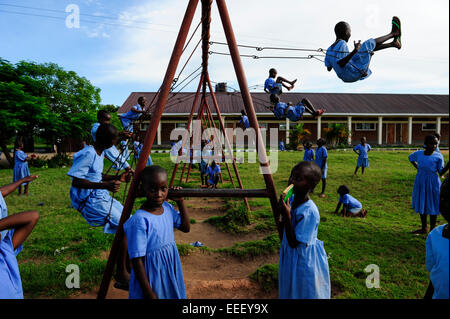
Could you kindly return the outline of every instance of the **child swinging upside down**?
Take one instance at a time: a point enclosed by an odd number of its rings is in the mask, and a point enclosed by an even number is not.
[[[282,77],[281,76],[277,77],[277,70],[273,68],[269,70],[269,77],[265,82],[264,87],[264,91],[269,94],[281,95],[282,91],[282,87],[284,87],[289,91],[294,88],[294,86],[297,81],[297,79],[290,81]],[[288,87],[285,83],[289,84],[289,86]]]
[[[336,24],[335,28],[336,40],[327,50],[325,60],[325,65],[328,71],[334,69],[338,77],[345,82],[355,82],[359,80],[363,80],[370,76],[372,72],[369,68],[373,52],[389,48],[393,48],[402,49],[400,20],[397,16],[392,18],[392,29],[389,34],[374,39],[372,38],[364,42],[354,42],[355,49],[350,53],[348,48],[347,43],[351,36],[351,29],[349,24],[343,21]],[[384,43],[392,38],[394,40],[389,43]]]
[[[291,122],[297,122],[303,119],[303,115],[305,110],[309,113],[315,118],[322,115],[326,110],[322,109],[316,110],[312,104],[309,100],[305,98],[295,106],[290,102],[286,104],[286,103],[281,102],[279,96],[272,94],[270,97],[272,103],[275,106],[271,109],[277,119],[283,119],[287,117]]]

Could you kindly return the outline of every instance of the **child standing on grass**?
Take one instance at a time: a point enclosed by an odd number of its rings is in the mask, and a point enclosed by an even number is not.
[[[345,185],[340,185],[337,191],[340,196],[335,212],[337,215],[342,204],[343,206],[341,213],[343,217],[360,217],[365,218],[368,212],[363,208],[361,203],[355,198],[349,194],[350,192],[349,188]]]
[[[318,166],[311,162],[301,162],[292,169],[289,184],[294,184],[292,202],[286,205],[280,197],[278,214],[279,226],[279,231],[281,242],[279,265],[279,299],[329,299],[331,295],[329,269],[327,256],[323,246],[323,242],[317,239],[317,232],[320,221],[320,217],[318,208],[308,195],[321,179],[322,172]]]
[[[143,147],[143,145],[140,141],[140,139],[138,135],[133,143],[134,148],[135,152],[135,159],[138,160],[139,160],[140,154]],[[147,160],[146,166],[150,166],[153,165],[152,159],[150,155],[149,156]]]
[[[447,222],[447,224],[439,226],[429,233],[426,242],[426,267],[430,274],[430,283],[426,293],[425,298],[442,299],[449,299],[449,245],[450,231],[448,226],[449,214],[449,178],[448,174],[440,189],[440,199],[439,208],[440,212]]]
[[[239,123],[241,128],[244,130],[250,127],[250,123],[248,117],[243,109],[242,111],[241,109],[241,119]]]
[[[366,143],[366,137],[362,137],[361,139],[361,143],[355,146],[353,150],[357,155],[358,153],[357,165],[354,174],[356,175],[359,168],[360,167],[361,167],[361,171],[363,175],[366,167],[369,167],[368,153],[371,149],[370,145]]]
[[[14,161],[13,178],[13,182],[20,180],[30,175],[29,167],[28,166],[28,162],[30,159],[23,150],[24,145],[21,141],[16,144],[16,150],[14,154]],[[28,195],[28,183],[23,183],[24,187],[24,195]],[[22,184],[18,188],[18,195],[20,196],[22,193]]]
[[[123,225],[128,245],[128,251],[132,264],[129,294],[129,299],[185,299],[186,295],[183,274],[179,255],[174,237],[174,228],[186,233],[190,231],[190,222],[183,198],[170,198],[178,204],[179,212],[170,204],[166,200],[168,196],[168,179],[166,171],[162,167],[154,165],[144,169],[140,178],[140,187],[146,198],[145,204]]]
[[[444,175],[444,160],[442,155],[435,151],[437,146],[437,140],[435,136],[430,135],[425,138],[425,150],[417,151],[409,155],[409,160],[413,166],[417,169],[417,173],[414,184],[412,196],[412,204],[414,211],[420,214],[422,226],[420,229],[413,231],[414,234],[427,234],[427,215],[430,215],[430,231],[436,226],[437,215],[440,215],[439,208],[439,192],[441,184],[440,178],[437,174]]]
[[[322,172],[322,190],[319,196],[319,197],[324,198],[325,196],[326,181],[327,175],[327,161],[328,155],[326,147],[325,149],[326,140],[323,138],[319,138],[316,143],[317,143],[316,155],[315,162],[318,165]]]
[[[312,148],[312,144],[310,141],[306,141],[303,145],[305,149],[304,152],[304,154],[303,161],[307,161],[310,162],[314,161],[314,151]]]
[[[284,87],[289,91],[294,88],[294,86],[297,81],[297,79],[290,81],[281,76],[277,77],[277,70],[273,68],[272,67],[269,71],[269,75],[268,79],[266,79],[264,86],[264,91],[269,94],[281,95],[282,91],[282,87]],[[286,84],[286,83],[290,85],[286,85]]]
[[[22,245],[33,229],[39,218],[39,213],[35,211],[29,211],[7,216],[7,207],[3,198],[15,191],[24,182],[28,183],[39,177],[37,176],[28,176],[14,183],[0,188],[0,210],[1,214],[0,225],[0,299],[23,299],[23,295],[22,284],[18,265],[16,257],[22,249]]]

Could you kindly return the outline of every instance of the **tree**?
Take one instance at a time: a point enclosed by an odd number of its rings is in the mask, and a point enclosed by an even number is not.
[[[311,135],[311,133],[308,129],[304,129],[304,123],[299,123],[298,125],[293,128],[290,132],[290,140],[289,147],[292,149],[297,150],[302,143]]]
[[[324,129],[326,136],[326,137],[328,144],[334,147],[338,145],[347,145],[348,143],[348,139],[349,133],[350,133],[346,124],[340,123],[333,123],[329,125],[329,127]]]

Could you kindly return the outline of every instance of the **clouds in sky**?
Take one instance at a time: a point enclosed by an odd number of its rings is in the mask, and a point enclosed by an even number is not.
[[[263,84],[270,67],[277,67],[279,74],[289,78],[299,78],[300,83],[294,91],[321,92],[448,93],[449,79],[449,2],[445,0],[422,1],[416,0],[385,0],[369,1],[349,0],[343,1],[327,0],[315,1],[285,0],[277,2],[266,0],[229,0],[227,3],[238,43],[262,46],[276,46],[326,49],[335,39],[333,31],[334,24],[342,20],[346,21],[352,26],[352,36],[348,46],[353,49],[353,42],[383,35],[391,31],[391,16],[398,15],[402,21],[402,50],[390,49],[377,52],[371,61],[372,76],[366,80],[351,84],[342,83],[333,72],[327,72],[322,62],[313,60],[265,59],[256,60],[243,58],[244,65],[249,85]],[[157,90],[162,81],[187,4],[187,0],[175,0],[155,1],[143,1],[124,9],[120,14],[119,22],[142,28],[123,28],[114,33],[114,49],[102,54],[96,63],[99,69],[92,80],[98,85],[116,83],[123,83],[129,86],[146,86],[148,91]],[[213,55],[209,57],[211,80],[228,82],[232,86],[237,87],[230,57]],[[225,41],[216,5],[213,4],[212,41]],[[295,52],[265,51],[260,52],[250,49],[241,49],[241,54],[253,54],[261,56],[304,55],[309,53]],[[202,64],[199,49],[185,72],[185,76]],[[92,36],[109,36],[108,27],[92,31]],[[200,3],[191,30],[200,22]],[[210,50],[228,52],[226,47],[214,45]],[[193,82],[188,90],[195,90],[197,83]],[[199,33],[192,42],[196,44],[200,37]],[[180,68],[186,59],[185,55],[180,63]],[[193,45],[186,51],[188,56],[192,49]]]

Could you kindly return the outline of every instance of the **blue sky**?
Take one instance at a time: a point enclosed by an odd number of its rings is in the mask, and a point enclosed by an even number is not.
[[[371,67],[373,74],[366,80],[351,84],[342,83],[333,73],[328,73],[321,62],[312,60],[264,59],[257,60],[242,58],[249,85],[262,85],[270,67],[277,67],[279,74],[289,78],[299,78],[295,92],[392,93],[449,94],[449,2],[445,0],[422,1],[416,0],[384,0],[372,1],[348,0],[344,1],[326,0],[317,1],[283,0],[274,11],[273,0],[228,0],[228,6],[238,42],[258,46],[277,46],[301,48],[327,48],[334,40],[333,30],[335,23],[341,20],[349,22],[352,27],[352,37],[349,43],[352,49],[354,41],[383,35],[389,31],[391,16],[398,15],[402,20],[404,46],[401,50],[391,49],[379,52],[373,57]],[[87,78],[101,90],[102,103],[121,105],[132,91],[156,91],[161,83],[188,0],[129,0],[125,1],[111,0],[0,0],[0,56],[14,63],[23,60],[42,62],[55,62],[67,70],[72,70]],[[210,60],[210,73],[212,81],[224,81],[237,88],[230,58],[226,56],[211,55]],[[67,28],[65,20],[68,15],[65,10],[69,4],[78,5],[81,14],[80,28]],[[301,52],[257,51],[244,48],[240,53],[264,56],[305,55]],[[214,4],[211,41],[225,40]],[[183,75],[188,75],[200,66],[201,60],[198,49]],[[211,49],[215,51],[227,52],[226,48],[215,45]],[[184,90],[193,91],[197,85],[195,81]],[[193,24],[199,23],[200,16],[198,11]],[[199,41],[197,35],[192,43]]]

